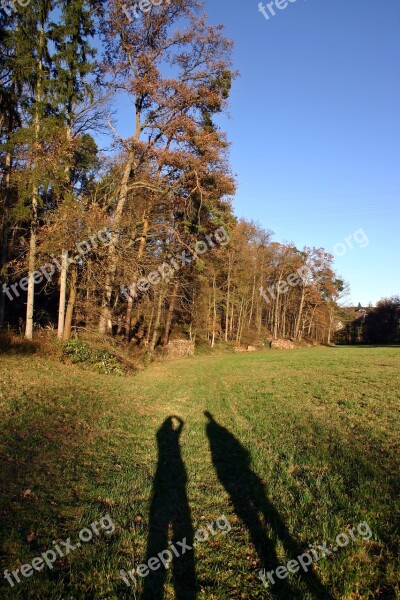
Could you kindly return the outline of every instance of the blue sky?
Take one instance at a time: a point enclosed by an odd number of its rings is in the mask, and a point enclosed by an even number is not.
[[[224,23],[227,36],[235,40],[234,61],[242,76],[233,84],[229,118],[220,120],[232,143],[231,162],[238,181],[238,191],[234,204],[236,214],[256,221],[275,232],[275,240],[293,242],[299,247],[306,245],[338,250],[335,261],[337,271],[351,284],[350,302],[366,304],[400,292],[400,274],[398,242],[400,219],[400,78],[400,3],[396,0],[296,0],[267,21],[259,11],[257,0],[207,0],[207,10],[211,23]],[[349,237],[361,228],[370,242],[362,247]],[[339,243],[347,244],[347,252],[343,255],[343,247]]]
[[[400,274],[398,242],[400,219],[400,81],[400,5],[399,0],[301,0],[290,3],[267,21],[258,9],[258,0],[207,0],[206,5],[210,23],[224,23],[227,37],[235,39],[234,66],[242,73],[233,85],[230,103],[230,116],[218,119],[231,141],[231,163],[239,186],[233,205],[237,216],[253,220],[275,233],[275,240],[292,242],[299,248],[306,246],[322,247],[335,255],[336,270],[350,285],[351,292],[345,303],[375,304],[380,298],[400,293]],[[120,99],[117,107],[119,128],[123,135],[131,135],[131,111],[128,101]],[[362,229],[370,242],[365,246],[365,236],[359,233],[354,241],[354,233]]]

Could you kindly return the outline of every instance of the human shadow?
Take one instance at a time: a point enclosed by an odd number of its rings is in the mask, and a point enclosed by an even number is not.
[[[149,532],[146,562],[155,557],[165,550],[170,550],[175,598],[179,600],[195,600],[197,584],[196,584],[195,561],[193,547],[194,533],[186,490],[187,476],[181,454],[179,440],[184,424],[183,420],[175,416],[169,416],[163,423],[157,433],[158,457],[158,462],[154,480],[149,519]],[[142,600],[162,600],[164,596],[164,588],[166,576],[166,568],[162,565],[156,570],[151,571],[144,580]],[[169,528],[172,528],[172,546],[168,539]],[[190,550],[177,543],[184,541]],[[176,548],[176,554],[171,550]]]
[[[219,480],[228,494],[237,515],[248,529],[252,541],[265,571],[276,570],[283,562],[278,560],[275,542],[279,539],[282,543],[290,560],[294,559],[307,551],[300,548],[290,534],[278,512],[269,500],[266,495],[263,483],[251,468],[251,456],[249,452],[229,430],[219,424],[210,412],[206,411],[205,415],[208,420],[206,431],[209,441],[213,464]],[[286,578],[281,580],[274,573],[273,577],[274,585],[267,579],[268,589],[273,597],[285,599],[303,598],[302,592],[294,589]],[[312,597],[320,599],[333,600],[333,597],[310,569],[306,574],[300,567],[299,574],[307,586]],[[270,539],[267,535],[261,517],[273,530],[274,539]]]

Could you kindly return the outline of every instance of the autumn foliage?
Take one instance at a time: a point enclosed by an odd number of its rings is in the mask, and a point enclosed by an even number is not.
[[[26,276],[26,293],[12,299],[3,285],[0,306],[0,323],[20,328],[30,340],[35,326],[57,326],[59,337],[67,340],[74,329],[96,331],[151,350],[168,344],[171,335],[210,343],[264,343],[272,337],[308,338],[330,343],[336,328],[336,304],[344,283],[335,276],[331,257],[322,249],[302,248],[272,241],[272,233],[251,222],[237,221],[231,208],[236,184],[229,165],[229,142],[218,124],[218,115],[226,110],[232,83],[237,75],[231,61],[232,42],[225,38],[222,27],[209,25],[198,0],[175,0],[161,5],[135,19],[129,19],[120,0],[58,2],[59,24],[53,22],[54,1],[34,0],[29,9],[0,19],[2,55],[1,125],[1,224],[2,228],[1,273],[5,287]],[[185,252],[190,259],[148,288],[142,282],[167,262]],[[194,253],[195,246],[210,240],[217,230],[226,232],[226,243],[209,243],[205,253]],[[118,105],[130,105],[129,122],[122,135],[118,127]],[[39,281],[36,270],[49,263],[58,265],[54,277]],[[112,146],[99,152],[98,144],[106,135]],[[303,275],[293,286],[286,283],[299,269]],[[99,231],[108,232],[103,240],[96,238]]]

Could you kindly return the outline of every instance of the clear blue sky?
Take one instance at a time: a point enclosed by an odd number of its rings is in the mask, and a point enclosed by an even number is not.
[[[242,75],[233,84],[230,106],[230,117],[218,120],[232,142],[231,163],[238,182],[238,191],[234,201],[235,213],[274,231],[276,240],[292,242],[299,248],[306,246],[322,247],[334,254],[335,245],[341,255],[344,241],[361,228],[370,241],[364,248],[350,238],[351,249],[335,259],[336,270],[350,285],[351,293],[346,303],[374,304],[382,297],[400,294],[399,238],[400,212],[400,0],[296,0],[267,21],[258,9],[258,0],[206,0],[209,22],[225,24],[227,37],[235,39],[234,64]],[[120,99],[117,108],[119,128],[123,135],[132,135],[128,124],[133,120],[129,103]]]
[[[354,241],[352,250],[335,259],[337,270],[351,285],[350,301],[365,304],[400,292],[399,240],[400,236],[400,4],[399,0],[296,0],[267,21],[258,10],[258,0],[207,0],[207,10],[211,23],[224,23],[227,36],[235,40],[234,61],[242,76],[234,83],[231,97],[230,118],[221,121],[232,143],[231,160],[238,182],[238,192],[234,203],[236,215],[259,221],[261,225],[274,231],[276,240],[294,242],[299,248],[305,245],[323,247],[332,252],[336,245],[362,227],[370,242],[363,249]]]

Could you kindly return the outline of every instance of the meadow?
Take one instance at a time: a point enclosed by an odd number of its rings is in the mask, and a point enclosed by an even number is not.
[[[222,353],[158,362],[134,376],[103,375],[35,354],[0,355],[0,544],[0,598],[59,600],[136,598],[151,599],[216,599],[325,598],[349,600],[399,598],[399,442],[400,348],[328,347],[238,354]],[[74,545],[80,531],[109,514],[116,531],[102,532],[64,557],[11,585],[2,577],[5,569],[13,571],[69,537]],[[165,571],[162,567],[128,586],[120,576],[121,569],[127,573],[182,539],[195,548],[174,559]],[[330,552],[322,559],[266,588],[259,577],[260,569],[274,570],[323,543]],[[372,536],[356,536],[346,546],[333,551],[337,536],[365,522]],[[215,531],[200,543],[193,535],[213,522]],[[222,517],[231,526],[224,531],[216,525]]]

